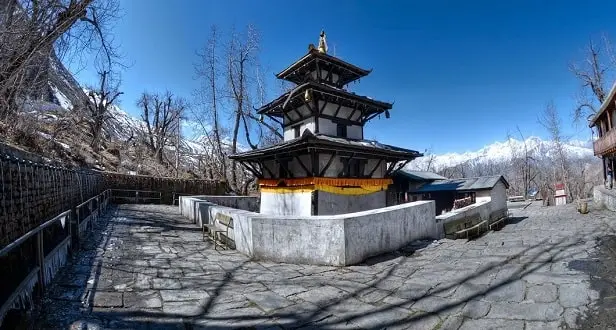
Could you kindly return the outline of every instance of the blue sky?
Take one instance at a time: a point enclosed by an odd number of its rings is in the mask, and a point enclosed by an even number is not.
[[[129,66],[122,75],[122,108],[137,117],[139,111],[134,104],[142,91],[170,91],[189,98],[198,84],[194,79],[195,51],[206,43],[212,23],[223,31],[253,23],[261,34],[260,61],[270,77],[303,55],[309,43],[317,43],[319,30],[326,29],[331,53],[359,66],[374,70],[352,89],[358,93],[381,100],[395,102],[390,119],[375,119],[365,127],[365,136],[387,143],[422,151],[428,147],[437,153],[469,151],[504,138],[518,125],[526,135],[547,136],[537,121],[537,116],[551,99],[560,111],[568,135],[587,140],[591,132],[583,125],[571,126],[571,113],[578,84],[567,68],[569,61],[583,59],[583,48],[591,36],[597,38],[604,32],[616,42],[616,26],[613,22],[616,2],[580,1],[390,1],[218,1],[125,0],[121,2],[123,16],[114,29],[115,37]],[[95,82],[93,72],[85,68],[76,76],[82,84]],[[272,79],[268,99],[277,97],[278,87]]]

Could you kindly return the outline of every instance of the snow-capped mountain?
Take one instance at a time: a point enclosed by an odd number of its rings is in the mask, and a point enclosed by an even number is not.
[[[535,157],[552,156],[555,152],[555,143],[552,141],[547,141],[537,137],[530,137],[525,140],[512,139],[494,142],[476,151],[469,151],[461,153],[448,153],[437,155],[426,154],[424,157],[417,159],[407,165],[407,169],[422,170],[428,170],[437,171],[458,165],[468,161],[485,162],[500,162],[509,160],[515,157],[522,157],[525,153],[525,145],[529,153]],[[571,140],[563,144],[563,149],[568,156],[574,158],[584,158],[593,156],[592,141]]]

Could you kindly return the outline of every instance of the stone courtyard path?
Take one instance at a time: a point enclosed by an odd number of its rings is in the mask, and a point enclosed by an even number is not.
[[[123,205],[112,208],[105,219],[98,224],[92,236],[99,239],[86,242],[72,263],[59,274],[34,325],[36,329],[172,329],[290,328],[487,329],[556,329],[560,327],[580,328],[583,316],[616,294],[611,285],[596,286],[592,276],[593,264],[599,262],[595,256],[602,239],[612,237],[616,221],[613,213],[593,210],[589,215],[579,215],[571,206],[546,208],[534,205],[513,209],[514,217],[506,227],[475,240],[443,240],[436,242],[418,242],[398,252],[374,258],[361,265],[342,268],[251,261],[236,251],[215,251],[211,243],[202,241],[201,230],[180,216],[176,207],[151,205]]]

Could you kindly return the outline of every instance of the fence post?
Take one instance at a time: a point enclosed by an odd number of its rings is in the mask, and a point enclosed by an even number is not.
[[[67,214],[65,222],[68,226],[69,246],[69,251],[70,249],[72,254],[72,250],[73,244],[72,246],[73,241],[72,228],[72,210]]]
[[[93,223],[94,220],[92,219],[94,218],[93,213],[93,209],[92,200],[90,199],[87,204],[88,209],[89,213],[90,220],[88,226],[90,231],[92,231]]]
[[[39,268],[39,274],[38,274],[41,294],[45,293],[44,292],[45,286],[45,276],[44,253],[44,248],[43,243],[44,245],[43,234],[43,230],[40,230],[37,234],[37,261]]]
[[[76,220],[75,218],[76,226],[76,236],[77,240],[76,241],[78,247],[80,240],[81,236],[80,227],[80,207],[76,207]]]

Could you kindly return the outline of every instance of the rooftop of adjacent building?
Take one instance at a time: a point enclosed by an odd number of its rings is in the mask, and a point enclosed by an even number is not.
[[[425,184],[411,192],[417,193],[421,193],[441,191],[469,191],[486,190],[494,188],[498,182],[502,182],[506,188],[509,188],[509,184],[502,175],[496,175],[492,176],[488,176],[468,178],[437,180]]]

